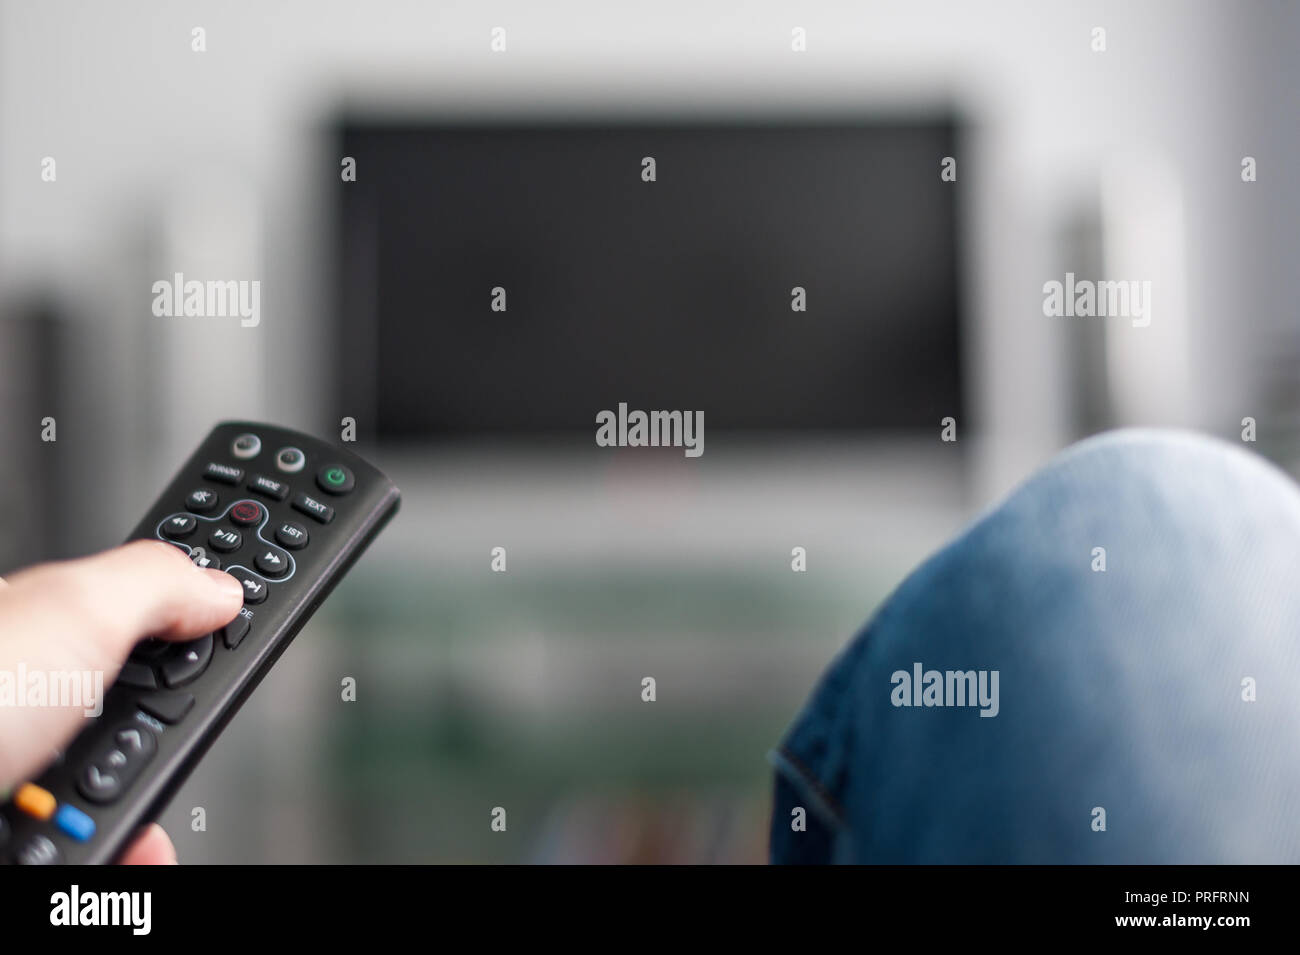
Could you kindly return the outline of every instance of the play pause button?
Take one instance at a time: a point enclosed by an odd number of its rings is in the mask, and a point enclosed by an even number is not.
[[[255,565],[258,571],[271,578],[277,578],[283,576],[288,570],[288,557],[282,552],[272,548],[264,548],[258,552],[255,561]]]
[[[233,568],[227,572],[240,581],[244,591],[244,605],[259,604],[265,600],[269,589],[266,583],[241,568]]]

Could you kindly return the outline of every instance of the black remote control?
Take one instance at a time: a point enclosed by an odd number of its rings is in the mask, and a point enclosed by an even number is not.
[[[128,539],[160,538],[186,551],[198,564],[227,571],[244,585],[245,601],[239,615],[220,631],[186,643],[147,639],[136,647],[104,699],[103,713],[86,726],[41,776],[18,787],[0,811],[0,859],[20,863],[109,863],[118,857],[142,825],[155,819],[278,657],[399,506],[400,492],[384,474],[351,452],[300,433],[262,424],[230,422],[218,425],[196,450]]]

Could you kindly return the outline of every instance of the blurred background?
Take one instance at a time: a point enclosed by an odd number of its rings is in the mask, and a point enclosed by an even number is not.
[[[403,509],[227,730],[164,817],[185,862],[763,862],[771,779],[765,758],[834,654],[915,564],[1060,448],[1089,433],[1125,425],[1176,425],[1241,440],[1243,417],[1257,421],[1256,450],[1294,472],[1300,460],[1300,320],[1289,281],[1300,240],[1300,187],[1288,164],[1300,151],[1300,7],[1284,2],[734,4],[316,3],[0,3],[0,572],[116,544],[211,425],[220,419],[264,419],[338,438],[342,418],[356,419],[358,447],[404,489]],[[595,414],[619,406],[704,411],[705,453],[594,446]],[[1043,285],[1066,275],[1151,282],[1151,322],[1045,317]],[[261,282],[261,322],[154,315],[152,284],[185,278]],[[357,678],[357,702],[340,702],[342,677]],[[206,808],[207,832],[189,831],[192,807]],[[490,571],[491,548],[506,547],[507,572]],[[807,572],[791,572],[792,548],[806,548]],[[488,827],[496,806],[508,810],[506,833]],[[57,442],[41,441],[43,418],[57,420]],[[940,179],[944,156],[956,158],[956,182]],[[645,676],[657,680],[656,702],[640,698]],[[642,181],[643,157],[656,158],[656,181]],[[794,287],[806,289],[807,311],[791,310]],[[939,440],[949,415],[959,440]]]

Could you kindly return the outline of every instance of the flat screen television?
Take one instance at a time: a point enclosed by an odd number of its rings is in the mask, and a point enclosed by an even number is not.
[[[597,412],[615,408],[703,410],[708,430],[878,432],[937,428],[941,417],[964,413],[956,184],[941,179],[942,158],[955,155],[958,124],[943,116],[908,121],[861,118],[754,121],[371,121],[353,116],[340,122],[340,154],[356,161],[356,181],[339,183],[336,251],[340,399],[379,441],[405,443],[467,436],[594,432]]]

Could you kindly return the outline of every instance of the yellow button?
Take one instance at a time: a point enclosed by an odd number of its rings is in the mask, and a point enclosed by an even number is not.
[[[15,805],[26,813],[39,819],[46,820],[52,816],[56,807],[56,799],[51,793],[44,789],[31,783],[25,783],[17,791],[13,799]]]

